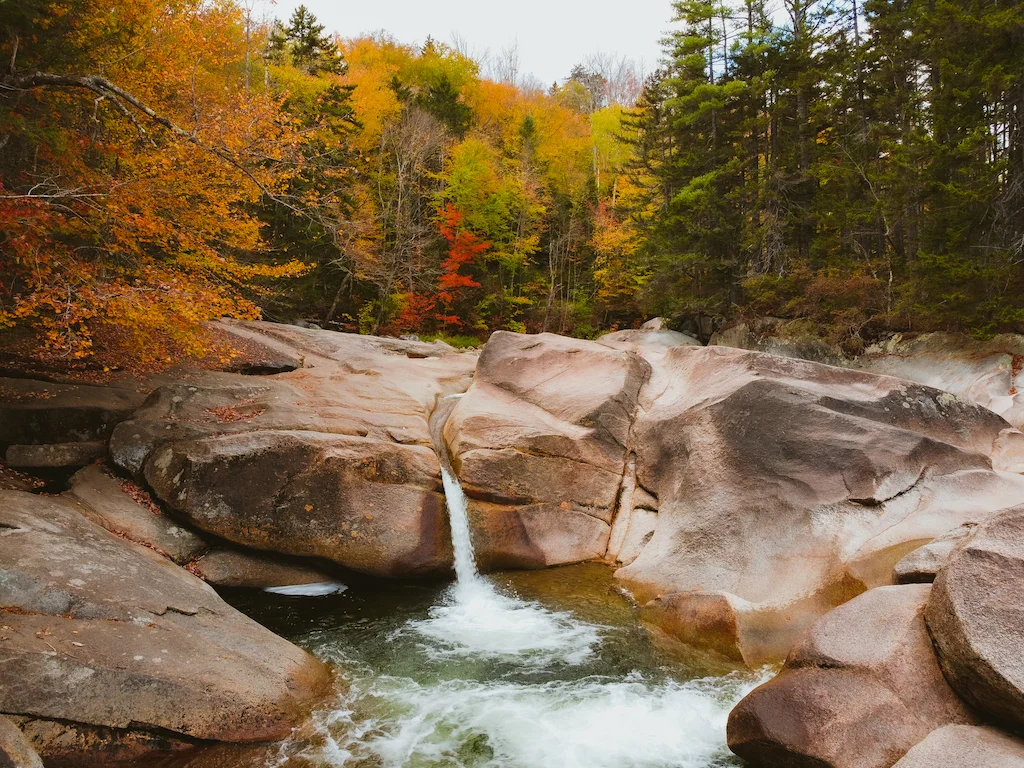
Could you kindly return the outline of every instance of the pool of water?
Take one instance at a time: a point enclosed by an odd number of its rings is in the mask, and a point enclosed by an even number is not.
[[[729,709],[765,675],[736,671],[684,653],[680,647],[661,643],[639,623],[633,604],[617,590],[608,567],[595,563],[542,571],[499,574],[451,585],[353,585],[341,594],[318,597],[293,597],[246,591],[225,594],[228,600],[258,621],[337,666],[338,694],[284,744],[258,748],[219,748],[173,764],[193,768],[537,768],[705,768],[741,765],[725,748],[725,725]]]

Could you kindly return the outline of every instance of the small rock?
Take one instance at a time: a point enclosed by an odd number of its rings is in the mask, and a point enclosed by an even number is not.
[[[35,445],[11,445],[6,452],[6,463],[12,467],[31,468],[50,468],[83,467],[107,455],[107,445],[105,441],[82,442]]]
[[[332,577],[305,562],[275,556],[269,553],[260,554],[224,549],[215,549],[195,561],[188,569],[214,586],[229,587],[266,588],[329,582]]]
[[[970,522],[958,527],[927,544],[914,550],[899,561],[894,568],[893,579],[897,584],[924,583],[932,583],[937,573],[946,563],[955,550],[975,529],[976,523]]]

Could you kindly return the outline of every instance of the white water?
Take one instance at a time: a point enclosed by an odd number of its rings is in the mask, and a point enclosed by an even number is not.
[[[635,675],[623,679],[591,678],[535,684],[459,681],[424,686],[405,678],[376,678],[362,691],[353,688],[349,695],[392,702],[399,710],[392,724],[359,716],[343,705],[323,717],[319,725],[322,741],[303,755],[331,766],[379,766],[383,768],[431,768],[442,766],[485,768],[706,768],[733,764],[723,750],[725,726],[731,708],[756,682],[738,677],[652,684]]]
[[[309,637],[316,654],[337,664],[344,679],[338,700],[283,746],[277,765],[283,768],[665,768],[717,768],[739,764],[725,748],[725,727],[730,708],[766,677],[739,673],[687,680],[686,667],[674,666],[652,649],[648,635],[634,622],[603,626],[501,591],[479,574],[475,562],[465,497],[456,479],[441,470],[451,524],[457,579],[423,614],[421,609],[407,618],[364,618]]]
[[[457,580],[441,603],[430,609],[428,618],[409,622],[408,628],[432,641],[424,650],[433,657],[466,656],[485,658],[512,657],[524,664],[543,665],[554,663],[579,664],[590,655],[600,640],[599,628],[576,619],[567,613],[548,610],[540,604],[501,594],[478,574],[468,521],[467,502],[459,483],[443,468],[442,475],[451,526]]]

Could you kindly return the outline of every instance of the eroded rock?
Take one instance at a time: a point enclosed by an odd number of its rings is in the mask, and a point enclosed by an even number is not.
[[[120,466],[142,477],[169,508],[203,530],[248,548],[327,559],[353,570],[379,576],[424,576],[450,573],[452,558],[438,464],[428,429],[428,420],[440,397],[468,388],[476,356],[436,345],[258,323],[226,325],[230,331],[274,347],[284,347],[303,360],[304,368],[263,379],[229,374],[207,374],[157,390],[131,420],[120,425],[111,439],[111,455]]]
[[[991,412],[945,393],[901,381],[807,362],[718,347],[677,347],[667,350],[640,396],[640,413],[629,438],[636,457],[636,484],[657,499],[658,513],[653,535],[634,560],[616,573],[642,602],[662,596],[661,617],[671,605],[681,608],[689,622],[707,616],[711,625],[694,624],[685,635],[698,639],[707,628],[715,638],[736,637],[742,645],[732,653],[755,665],[784,655],[790,641],[825,611],[872,587],[892,583],[892,566],[910,551],[964,522],[982,519],[1024,493],[1024,476],[992,471],[989,455],[1006,422]],[[723,635],[721,621],[733,615],[738,625]],[[668,619],[678,628],[684,618]]]
[[[833,610],[813,625],[793,648],[781,673],[746,696],[729,715],[728,734],[729,749],[755,765],[801,765],[837,768],[887,768],[934,729],[951,724],[974,723],[972,715],[947,684],[935,658],[923,616],[930,587],[924,584],[876,588]]]

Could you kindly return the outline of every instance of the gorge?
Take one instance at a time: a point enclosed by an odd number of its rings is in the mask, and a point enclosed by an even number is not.
[[[146,382],[90,384],[7,378],[0,382],[0,441],[8,450],[0,502],[0,709],[48,765],[69,765],[308,766],[318,765],[641,766],[797,765],[886,766],[917,759],[940,734],[949,755],[979,739],[1003,766],[1024,755],[1014,736],[1024,704],[1020,659],[1024,631],[1015,609],[1021,586],[1024,435],[997,413],[956,394],[890,376],[727,346],[710,346],[655,326],[588,340],[496,332],[478,354],[412,340],[367,337],[264,323],[233,322],[221,327],[260,352],[237,371],[179,371]],[[50,483],[32,493],[32,470]]]

